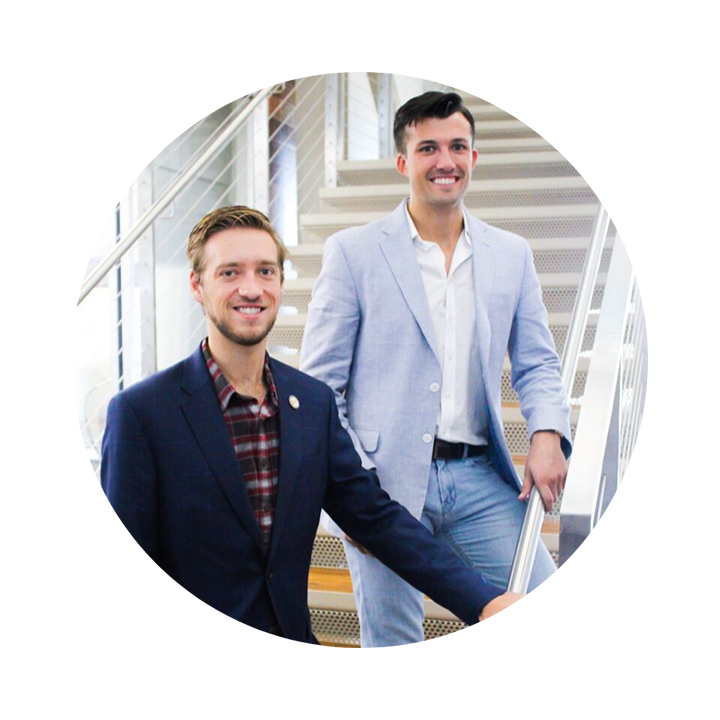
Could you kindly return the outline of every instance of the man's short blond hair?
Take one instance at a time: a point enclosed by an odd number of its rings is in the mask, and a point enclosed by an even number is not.
[[[288,256],[288,250],[268,219],[262,212],[246,206],[227,206],[212,211],[199,221],[190,233],[187,249],[187,256],[192,269],[197,276],[201,276],[204,269],[204,246],[213,235],[221,231],[232,228],[251,228],[263,230],[269,234],[277,248],[281,283],[284,279],[283,265]]]

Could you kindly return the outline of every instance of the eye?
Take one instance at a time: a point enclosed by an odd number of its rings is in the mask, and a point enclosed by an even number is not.
[[[220,272],[220,277],[225,278],[229,278],[233,277],[237,274],[235,270],[233,269],[227,269]]]
[[[266,277],[269,277],[275,274],[275,269],[271,267],[266,267],[259,270],[260,274]]]

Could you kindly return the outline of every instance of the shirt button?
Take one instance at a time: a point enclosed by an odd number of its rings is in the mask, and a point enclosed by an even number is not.
[[[433,436],[431,434],[427,433],[425,433],[422,438],[424,443],[429,443],[433,440]]]
[[[430,390],[435,393],[436,392],[438,392],[440,388],[440,385],[437,383],[432,383],[430,386]]]

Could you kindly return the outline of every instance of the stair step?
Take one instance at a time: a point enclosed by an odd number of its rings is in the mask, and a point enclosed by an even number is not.
[[[570,273],[560,273],[541,277],[543,302],[549,313],[565,313],[572,312],[577,294],[577,275]],[[293,314],[301,314],[307,311],[315,278],[307,277],[286,281],[283,296],[283,306],[286,312]],[[604,290],[604,283],[599,282],[594,289],[591,308],[596,309],[600,307]]]
[[[496,208],[522,206],[528,207],[576,204],[583,205],[597,202],[597,198],[582,177],[577,176],[471,180],[464,200],[469,207],[491,207]],[[346,186],[320,189],[319,198],[326,207],[336,209],[340,212],[373,211],[391,212],[408,194],[409,182],[398,182],[393,184]]]
[[[530,241],[530,245],[533,252],[535,268],[539,274],[564,273],[571,272],[580,273],[583,269],[586,255],[587,241],[580,238],[569,238],[564,240],[565,246],[561,244],[555,250],[548,245],[549,249],[540,249],[539,243],[545,243],[549,241],[537,240]],[[285,275],[288,280],[303,277],[316,277],[320,273],[325,243],[309,243],[291,247],[288,264],[285,269]],[[604,273],[608,272],[612,251],[611,247],[605,247],[601,261],[600,272]]]
[[[306,313],[298,314],[280,314],[268,339],[268,347],[280,346],[288,348],[295,348],[299,350],[302,344],[307,317]],[[558,353],[562,353],[564,349],[572,315],[568,313],[559,313],[549,317],[550,327]],[[581,350],[591,351],[593,346],[597,321],[597,316],[590,316],[583,340]]]
[[[489,103],[478,103],[475,99],[474,101],[465,104],[469,112],[473,115],[476,125],[482,122],[487,122],[493,120],[517,120],[507,112]]]
[[[278,346],[268,348],[270,355],[294,368],[299,368],[299,351],[292,348],[285,349]],[[587,374],[590,362],[590,354],[586,353],[581,355],[578,361],[577,372]],[[510,364],[508,359],[506,358],[503,364],[503,374],[510,373]]]
[[[313,552],[313,565],[310,570],[308,581],[308,600],[314,632],[321,644],[342,647],[359,647],[359,626],[350,573],[346,566],[342,542],[320,527],[316,539],[316,546]],[[424,601],[425,609],[425,638],[429,639],[452,633],[467,626],[446,609],[426,597]],[[559,523],[552,519],[546,519],[543,525],[541,538],[556,556]],[[329,558],[331,552],[335,557],[329,561],[322,558]],[[333,562],[336,566],[327,566],[327,562]]]
[[[553,150],[535,150],[525,151],[521,148],[515,152],[479,150],[479,158],[472,175],[473,180],[574,176],[579,175],[574,167],[559,153]],[[395,157],[376,160],[362,161],[339,161],[338,166],[338,184],[343,186],[379,185],[399,183],[402,177],[397,170]]]
[[[506,119],[486,119],[481,116],[476,119],[475,128],[475,134],[477,138],[483,138],[490,137],[499,138],[511,136],[514,137],[536,137],[537,133],[519,120],[512,118],[506,114]]]
[[[544,205],[508,207],[468,207],[468,211],[488,223],[521,235],[526,238],[576,237],[587,239],[590,235],[598,207],[597,203],[581,204]],[[346,213],[324,213],[300,215],[299,224],[302,243],[316,243],[343,229],[363,225],[387,217],[387,212],[350,212]]]
[[[581,273],[550,273],[538,275],[538,278],[543,288],[552,287],[576,287],[581,279]],[[298,278],[286,280],[284,284],[284,292],[307,291],[311,291],[315,282],[315,278]],[[601,286],[605,284],[607,275],[598,273],[597,284]]]

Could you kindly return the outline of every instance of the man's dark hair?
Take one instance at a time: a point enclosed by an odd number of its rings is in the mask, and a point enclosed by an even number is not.
[[[408,101],[396,111],[394,123],[394,139],[397,152],[402,154],[406,153],[407,128],[429,118],[444,119],[459,111],[468,121],[470,125],[473,144],[475,137],[475,125],[473,116],[463,103],[461,97],[455,92],[446,93],[435,91],[429,91]]]

